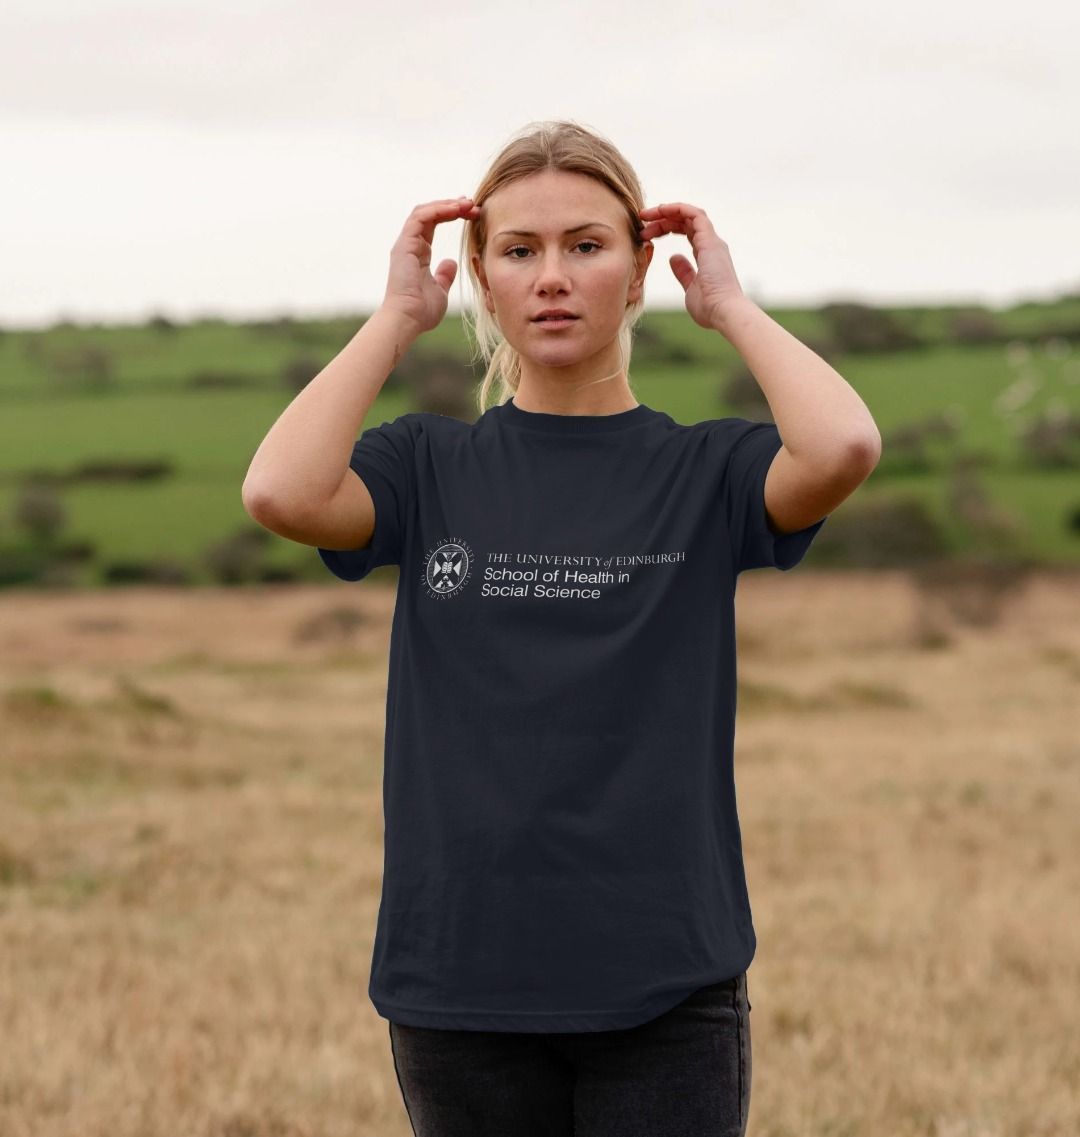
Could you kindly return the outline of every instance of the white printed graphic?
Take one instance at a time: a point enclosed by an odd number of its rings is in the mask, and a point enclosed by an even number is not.
[[[472,551],[464,542],[456,539],[447,539],[432,552],[427,559],[424,581],[431,593],[441,597],[456,594],[468,582],[472,560]]]
[[[615,589],[631,583],[635,570],[655,566],[672,566],[686,562],[687,552],[679,550],[633,554],[565,554],[488,552],[483,570],[480,596],[508,599],[522,598],[598,600]],[[423,581],[432,597],[458,595],[470,578],[477,559],[471,548],[459,538],[447,538],[428,556]]]

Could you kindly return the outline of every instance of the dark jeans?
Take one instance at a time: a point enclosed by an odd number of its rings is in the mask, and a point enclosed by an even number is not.
[[[704,987],[658,1017],[635,1027],[582,1033],[539,1033],[429,1029],[390,1022],[389,1030],[396,1073],[413,1132],[419,1137],[744,1137],[751,1091],[750,1005],[745,974]]]

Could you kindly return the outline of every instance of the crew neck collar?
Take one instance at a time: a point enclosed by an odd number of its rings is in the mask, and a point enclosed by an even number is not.
[[[517,406],[512,398],[492,408],[497,411],[501,422],[512,426],[564,434],[581,434],[614,431],[639,425],[656,413],[643,403],[625,411],[603,415],[568,415],[544,412],[526,411]]]

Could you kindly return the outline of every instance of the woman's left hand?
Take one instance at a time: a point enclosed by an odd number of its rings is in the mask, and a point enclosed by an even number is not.
[[[697,270],[682,254],[674,254],[668,259],[671,269],[684,290],[686,309],[697,324],[710,329],[717,330],[725,307],[744,297],[726,243],[716,232],[704,210],[685,203],[670,203],[644,208],[638,212],[646,225],[638,233],[645,241],[670,233],[680,233],[688,237],[697,263]]]

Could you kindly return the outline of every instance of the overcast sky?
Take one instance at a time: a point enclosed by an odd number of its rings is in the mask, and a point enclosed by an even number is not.
[[[129,321],[160,312],[177,319],[321,315],[372,309],[383,298],[389,250],[413,204],[470,192],[510,134],[533,119],[572,118],[609,136],[636,168],[649,204],[682,199],[704,208],[729,246],[743,289],[765,306],[844,299],[883,303],[983,302],[996,305],[1080,289],[1080,66],[1080,6],[1069,0],[910,0],[889,4],[850,0],[754,0],[730,5],[696,0],[551,0],[539,3],[366,0],[5,0],[0,12],[0,325],[41,326],[61,317]],[[666,258],[691,251],[685,237],[659,238],[646,286],[648,308],[680,306],[682,294]],[[438,230],[434,260],[457,256],[461,222]],[[460,272],[450,310],[462,303]]]

